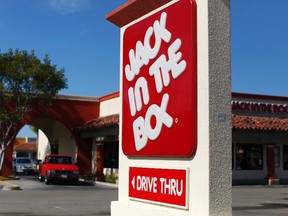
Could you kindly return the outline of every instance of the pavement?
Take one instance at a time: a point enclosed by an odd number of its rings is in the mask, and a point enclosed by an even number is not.
[[[232,208],[233,216],[247,216],[254,215],[269,216],[274,215],[281,216],[288,215],[288,185],[269,186],[263,185],[256,186],[232,186]],[[5,179],[0,179],[0,190],[21,190],[20,186],[17,184],[17,180]],[[94,183],[99,186],[103,185],[104,186],[118,187],[118,184],[112,184],[98,181]]]
[[[0,180],[0,190],[21,190],[21,188],[17,183],[17,181],[19,178],[12,179],[6,178],[1,177]],[[103,182],[96,181],[95,184],[97,184],[99,186],[107,186],[111,187],[118,188],[118,184],[107,183]],[[80,183],[81,181],[85,182],[85,180],[81,179],[79,179]]]
[[[269,186],[267,185],[259,185],[257,186],[233,186],[232,191],[232,206],[233,216],[249,216],[253,215],[270,216],[274,215],[281,216],[288,216],[288,185]]]

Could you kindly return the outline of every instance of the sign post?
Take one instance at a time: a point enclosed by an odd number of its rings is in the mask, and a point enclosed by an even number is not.
[[[108,15],[107,19],[121,28],[121,49],[120,68],[122,109],[120,113],[119,192],[119,200],[111,203],[111,216],[138,215],[192,215],[232,215],[231,204],[231,118],[230,59],[230,51],[229,0],[132,0]]]

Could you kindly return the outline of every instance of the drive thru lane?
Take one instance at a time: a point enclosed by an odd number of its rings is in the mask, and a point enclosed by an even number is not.
[[[105,216],[110,215],[110,207],[111,201],[116,200],[118,192],[117,185],[105,184],[100,183],[92,184],[81,182],[77,185],[52,184],[48,185],[38,180],[37,176],[21,176],[20,180],[11,181],[9,182],[20,184],[22,191],[6,191],[0,190],[0,216],[30,216],[63,215],[70,216],[75,215],[84,216]],[[288,186],[235,186],[232,188],[233,206],[233,216],[248,216],[252,215],[271,216],[283,216],[288,214]]]
[[[0,216],[9,216],[14,215],[19,216],[23,215],[28,216],[63,215],[70,216],[75,215],[79,216],[83,215],[88,216],[92,215],[103,216],[110,215],[110,205],[111,201],[116,200],[118,191],[117,187],[104,184],[89,184],[81,182],[77,185],[54,184],[48,185],[38,180],[37,176],[20,176],[20,180],[15,180],[20,186],[22,190],[18,191],[8,191],[0,190]]]

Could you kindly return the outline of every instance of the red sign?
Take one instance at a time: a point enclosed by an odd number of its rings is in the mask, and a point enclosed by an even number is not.
[[[156,12],[150,16],[137,22],[126,29],[123,34],[123,77],[122,96],[123,94],[122,133],[122,145],[124,153],[129,156],[165,156],[188,157],[195,153],[197,145],[197,75],[196,4],[194,0],[181,0],[167,6],[161,10]]]
[[[187,195],[187,188],[186,181],[188,173],[186,169],[164,169],[148,168],[130,167],[129,174],[129,197],[133,199],[141,200],[151,202],[170,205],[171,206],[183,208],[188,208]]]
[[[244,101],[232,101],[232,110],[235,111],[239,111],[253,113],[279,114],[279,115],[288,114],[288,106],[287,104],[283,104],[263,103],[258,102]]]

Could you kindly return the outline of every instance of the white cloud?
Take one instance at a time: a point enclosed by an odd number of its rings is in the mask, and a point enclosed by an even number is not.
[[[49,2],[51,7],[59,12],[63,14],[68,14],[80,11],[86,9],[89,5],[89,0],[50,0]]]

